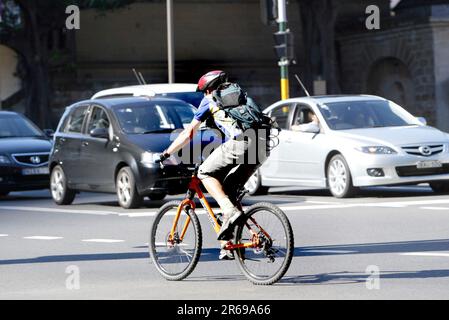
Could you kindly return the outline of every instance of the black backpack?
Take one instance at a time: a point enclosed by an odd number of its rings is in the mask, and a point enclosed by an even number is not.
[[[213,93],[213,98],[219,108],[225,112],[227,116],[235,120],[240,129],[244,131],[248,129],[270,129],[272,126],[272,122],[271,118],[264,114],[260,108],[252,99],[248,97],[245,91],[236,83],[223,83]]]

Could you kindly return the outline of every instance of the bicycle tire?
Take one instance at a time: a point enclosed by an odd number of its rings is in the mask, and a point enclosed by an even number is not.
[[[245,262],[247,260],[246,250],[251,250],[253,249],[245,249],[245,250],[239,249],[235,250],[236,261],[241,271],[249,281],[256,285],[272,285],[281,279],[288,270],[292,260],[294,251],[294,234],[290,223],[284,212],[279,208],[270,203],[258,203],[248,208],[245,213],[247,217],[246,221],[257,213],[263,211],[268,212],[276,216],[281,223],[285,238],[286,247],[285,254],[285,258],[278,270],[268,277],[258,277],[249,270]],[[236,244],[241,243],[243,231],[245,227],[245,222],[241,222],[235,229],[235,238],[234,240]],[[271,231],[267,230],[268,234]]]
[[[192,259],[184,270],[175,274],[170,273],[164,268],[162,266],[158,258],[158,255],[156,251],[156,243],[155,239],[159,224],[164,215],[171,210],[178,208],[181,203],[180,201],[170,201],[160,208],[151,227],[149,246],[150,257],[159,273],[166,279],[170,281],[179,281],[184,279],[192,273],[198,262],[201,254],[202,246],[202,234],[200,222],[197,216],[193,210],[189,210],[188,214],[191,219],[191,225],[193,225],[195,237],[195,248],[192,255]],[[188,230],[191,230],[190,225]],[[171,230],[167,230],[168,233]]]

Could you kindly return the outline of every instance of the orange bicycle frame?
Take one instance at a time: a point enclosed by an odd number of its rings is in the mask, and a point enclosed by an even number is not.
[[[201,189],[201,180],[194,175],[191,180],[188,187],[189,191],[189,196],[183,200],[177,210],[170,233],[170,239],[173,240],[175,235],[175,231],[177,226],[183,209],[187,207],[194,210],[196,206],[192,198],[196,195],[204,209],[206,210],[209,220],[212,224],[215,232],[218,234],[220,230],[220,226],[214,213],[204,194]],[[230,241],[225,247],[226,250],[233,250],[241,248],[253,248],[257,246],[259,242],[258,235],[250,227],[247,222],[246,225],[252,236],[252,241],[247,243],[233,244]],[[188,215],[178,239],[181,241],[183,240],[191,220]],[[260,227],[253,218],[249,219],[269,238],[270,238],[267,232]]]

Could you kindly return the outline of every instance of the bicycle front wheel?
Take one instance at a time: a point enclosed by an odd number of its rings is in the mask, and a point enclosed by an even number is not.
[[[254,244],[252,248],[238,249],[235,251],[237,258],[236,260],[241,270],[249,281],[257,285],[270,285],[278,281],[284,276],[288,269],[292,260],[294,249],[294,238],[292,229],[289,221],[284,212],[277,207],[269,203],[260,203],[252,206],[247,210],[245,214],[247,218],[246,222],[237,226],[235,236],[235,244]]]
[[[149,244],[149,249],[151,258],[160,274],[168,280],[176,281],[184,279],[193,271],[200,257],[202,244],[202,240],[201,227],[198,218],[192,209],[187,212],[182,208],[180,217],[175,226],[174,225],[177,212],[178,208],[182,203],[178,201],[172,201],[165,204],[159,211],[152,226]],[[174,226],[174,233],[171,232]]]

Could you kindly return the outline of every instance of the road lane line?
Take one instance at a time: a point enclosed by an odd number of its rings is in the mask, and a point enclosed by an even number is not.
[[[9,235],[7,234],[0,234],[0,237],[7,237]]]
[[[81,241],[83,242],[87,242],[102,243],[116,243],[125,242],[125,240],[113,239],[85,239]]]
[[[343,204],[339,203],[331,204],[303,205],[281,205],[279,206],[282,210],[287,211],[321,210],[332,209],[340,209],[360,207],[380,207],[401,208],[409,206],[424,206],[445,204],[449,204],[449,199],[436,199],[432,200],[402,201],[382,202],[360,203],[353,203]],[[103,215],[127,216],[131,218],[146,217],[154,217],[157,213],[157,211],[146,211],[142,212],[124,211],[118,211],[86,210],[55,208],[34,207],[14,206],[0,206],[0,210],[8,210],[27,211],[47,213],[67,213],[80,214]],[[195,211],[199,215],[206,214],[206,210],[199,209]],[[446,210],[444,209],[428,209],[431,210]],[[173,215],[175,213],[168,213]]]
[[[302,205],[298,206],[279,206],[282,210],[287,211],[307,210],[312,210],[331,209],[337,209],[355,207],[360,206],[356,204],[349,204],[347,205],[324,205],[306,206]]]
[[[153,217],[157,215],[157,212],[134,212],[132,213],[119,213],[118,216],[126,216],[131,218],[144,217]]]
[[[408,256],[419,256],[436,257],[449,257],[449,253],[445,253],[429,252],[411,252],[407,253],[402,253],[399,255]]]
[[[34,207],[12,206],[0,206],[0,210],[2,209],[7,210],[28,211],[38,212],[51,213],[71,213],[101,215],[117,215],[118,213],[111,211],[89,210],[64,209],[60,208],[52,208]]]
[[[448,211],[449,213],[449,208],[445,207],[420,207],[420,209],[428,210],[443,211]]]
[[[436,199],[432,200],[426,200],[406,201],[397,201],[387,202],[371,203],[359,204],[362,206],[367,206],[388,205],[404,205],[408,206],[421,205],[444,204],[449,204],[449,199]]]
[[[33,240],[56,240],[63,239],[63,237],[49,236],[28,236],[30,237],[25,237],[22,239]]]
[[[357,251],[339,250],[305,250],[304,253],[321,253],[338,254],[344,254],[353,253],[357,253]]]

